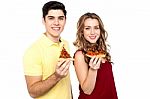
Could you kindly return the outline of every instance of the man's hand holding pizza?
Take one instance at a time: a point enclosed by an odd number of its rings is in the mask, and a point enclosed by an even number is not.
[[[73,61],[73,59],[70,55],[66,50],[64,47],[63,47],[61,51],[60,55],[56,68],[55,75],[61,78],[65,77],[67,75],[69,71],[69,66],[70,68],[71,61]]]
[[[60,78],[61,78],[65,77],[68,73],[69,72],[69,68],[71,61],[70,59],[66,59],[60,58],[56,66],[55,75]]]

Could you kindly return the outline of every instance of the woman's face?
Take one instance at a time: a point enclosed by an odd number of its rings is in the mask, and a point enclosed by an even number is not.
[[[85,39],[91,43],[96,43],[97,39],[98,40],[100,36],[100,30],[99,23],[97,19],[93,19],[89,18],[87,19],[86,19],[84,23],[84,27],[83,32]]]

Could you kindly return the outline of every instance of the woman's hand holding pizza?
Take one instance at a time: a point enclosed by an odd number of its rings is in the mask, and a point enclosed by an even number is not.
[[[100,64],[101,64],[102,59],[103,58],[94,56],[92,57],[91,58],[89,64],[90,68],[96,70],[100,68]]]

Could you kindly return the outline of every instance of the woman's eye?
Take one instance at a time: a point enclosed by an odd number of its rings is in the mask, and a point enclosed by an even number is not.
[[[95,29],[101,29],[99,27],[95,27]]]
[[[84,29],[89,30],[91,28],[86,28]]]

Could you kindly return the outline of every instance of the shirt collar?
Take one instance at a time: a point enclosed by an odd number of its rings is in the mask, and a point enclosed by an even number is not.
[[[51,40],[43,33],[41,39],[43,43],[47,46],[51,46],[54,45],[58,46],[59,45],[63,45],[64,43],[63,39],[59,38],[61,39],[59,41],[61,42],[56,43]]]

